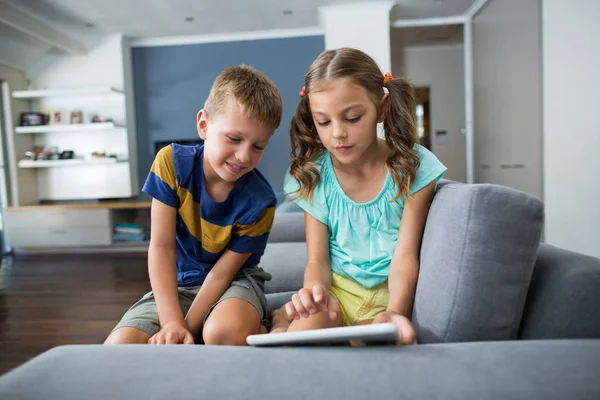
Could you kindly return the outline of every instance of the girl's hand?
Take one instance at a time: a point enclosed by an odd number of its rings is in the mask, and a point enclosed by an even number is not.
[[[400,337],[398,344],[410,345],[411,344],[417,344],[417,338],[416,333],[410,320],[404,316],[396,313],[392,311],[386,311],[379,314],[374,318],[372,322],[373,324],[380,323],[385,323],[392,322],[396,324]]]
[[[194,344],[194,338],[185,325],[177,322],[171,322],[163,326],[160,331],[153,336],[148,340],[148,344]]]
[[[284,305],[287,316],[291,319],[297,320],[301,318],[306,318],[319,312],[327,312],[331,320],[335,320],[341,311],[338,303],[328,292],[324,285],[317,284],[310,288],[304,288],[292,296],[292,300]]]

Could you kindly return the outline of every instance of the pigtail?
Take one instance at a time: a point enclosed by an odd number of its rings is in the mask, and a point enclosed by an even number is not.
[[[310,201],[313,192],[320,180],[320,174],[315,166],[317,163],[313,161],[318,155],[325,151],[325,148],[319,140],[311,113],[308,96],[302,96],[291,121],[290,134],[291,147],[292,147],[291,155],[292,161],[290,167],[290,174],[300,185],[298,191],[291,196],[294,198],[304,197]]]
[[[401,197],[406,197],[410,191],[410,187],[415,178],[417,170],[420,164],[419,159],[415,152],[414,147],[416,140],[416,123],[414,89],[407,80],[401,78],[387,80],[385,87],[389,90],[388,108],[387,115],[384,121],[385,139],[390,149],[390,153],[387,159],[386,164],[391,174],[397,189],[396,194],[392,201],[396,201]]]

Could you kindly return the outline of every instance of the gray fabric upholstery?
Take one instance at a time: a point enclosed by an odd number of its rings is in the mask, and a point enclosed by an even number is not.
[[[485,184],[473,185],[443,182],[439,186],[428,216],[421,248],[420,272],[413,312],[413,321],[420,342],[425,343],[516,339],[542,230],[543,216],[543,205],[539,200],[525,193],[505,187]]]
[[[277,211],[275,214],[274,220],[268,240],[269,243],[288,242],[304,242],[306,237],[305,235],[304,222],[304,212],[281,212]]]
[[[405,347],[352,348],[348,347],[244,348],[214,346],[67,346],[53,349],[0,378],[0,399],[62,399],[146,399],[321,399],[442,399],[453,400],[508,399],[553,399],[600,399],[600,356],[600,340],[567,340],[563,341],[525,341],[424,345]]]
[[[520,339],[585,338],[600,338],[600,259],[595,258],[563,250],[549,245],[541,244],[539,250],[529,291],[521,327]]]
[[[287,291],[289,292],[275,293],[271,293],[266,295],[267,299],[267,307],[268,317],[271,318],[271,312],[283,306],[286,302],[290,301],[291,297],[297,291]]]
[[[303,276],[307,261],[307,254],[306,245],[303,241],[298,243],[269,243],[261,260],[260,266],[266,271],[272,274],[272,280],[265,283],[265,292],[270,293],[290,291],[301,289],[303,282]]]

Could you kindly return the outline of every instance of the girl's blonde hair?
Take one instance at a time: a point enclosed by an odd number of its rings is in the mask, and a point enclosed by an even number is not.
[[[320,179],[315,160],[325,149],[318,136],[311,112],[309,100],[307,95],[323,81],[344,78],[348,79],[365,88],[377,108],[384,95],[384,77],[375,61],[361,50],[349,48],[324,51],[312,64],[305,77],[305,85],[302,96],[291,122],[290,138],[292,162],[290,168],[290,174],[300,185],[298,191],[293,194],[294,198],[304,197],[310,200],[313,192]],[[386,84],[389,94],[387,115],[384,121],[385,139],[390,150],[386,163],[397,189],[393,202],[408,193],[419,166],[419,160],[414,150],[416,139],[416,124],[414,91],[412,86],[405,78],[386,80]]]

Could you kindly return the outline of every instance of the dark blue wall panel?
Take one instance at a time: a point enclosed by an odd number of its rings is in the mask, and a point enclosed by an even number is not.
[[[251,65],[270,77],[279,88],[284,102],[284,111],[281,125],[270,142],[258,168],[268,179],[277,193],[281,192],[284,174],[289,164],[289,123],[298,102],[298,94],[302,86],[304,75],[312,62],[324,49],[324,35],[304,37],[228,42],[133,48],[132,54],[140,181],[143,185],[155,154],[155,142],[197,139],[196,114],[202,107],[216,76],[226,67],[242,64]]]

